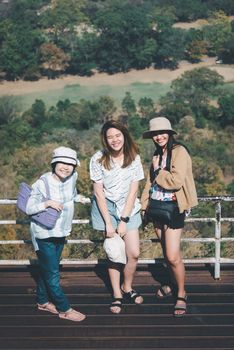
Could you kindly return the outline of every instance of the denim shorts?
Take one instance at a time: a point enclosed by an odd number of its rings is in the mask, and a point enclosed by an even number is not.
[[[106,226],[102,215],[98,207],[97,202],[95,196],[92,201],[91,215],[92,225],[95,230],[104,231]],[[113,228],[114,226],[115,230],[120,222],[120,218],[117,215],[116,204],[110,200],[106,199],[106,201],[108,209],[112,222]],[[138,229],[142,222],[141,218],[140,211],[138,212],[132,216],[131,215],[129,222],[125,225],[127,225],[127,231],[133,230],[134,229]]]

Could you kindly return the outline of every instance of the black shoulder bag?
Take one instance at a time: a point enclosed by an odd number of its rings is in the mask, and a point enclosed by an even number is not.
[[[176,201],[165,201],[157,200],[150,198],[149,204],[147,208],[145,213],[147,222],[159,222],[163,224],[167,224],[168,225],[173,219],[174,215],[179,213],[179,209]],[[160,168],[153,172],[154,179],[155,179],[161,169],[162,168]]]

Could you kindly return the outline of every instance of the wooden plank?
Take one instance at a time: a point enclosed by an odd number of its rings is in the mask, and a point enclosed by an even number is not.
[[[188,304],[198,304],[202,303],[213,304],[217,303],[230,304],[234,304],[234,293],[212,294],[213,295],[203,293],[197,294],[192,294],[188,293]],[[93,295],[94,294],[74,294],[66,293],[69,299],[72,304],[91,304],[89,305],[96,304],[109,305],[111,302],[111,297],[110,293]],[[34,292],[33,294],[7,294],[1,294],[0,305],[10,304],[15,305],[19,304],[30,305],[35,304],[36,296]],[[163,299],[158,298],[154,295],[150,294],[144,294],[143,292],[142,296],[144,297],[144,302],[142,306],[149,304],[160,304],[173,303],[175,299],[173,296]]]
[[[65,338],[72,338],[76,337],[82,340],[88,338],[96,337],[101,338],[110,336],[123,338],[134,337],[138,339],[142,337],[151,337],[156,338],[166,336],[170,333],[170,337],[181,337],[194,336],[201,337],[205,336],[209,337],[228,336],[234,336],[234,325],[194,325],[190,326],[178,324],[179,325],[137,325],[131,326],[125,325],[114,327],[111,325],[105,327],[96,325],[90,326],[91,325],[85,326],[85,321],[80,324],[75,324],[65,320],[58,326],[51,325],[46,327],[42,326],[4,326],[0,327],[0,338],[14,338],[19,339],[27,337],[44,338],[51,338],[55,337],[62,340]]]
[[[145,314],[143,318],[141,314],[134,314],[134,316],[122,313],[118,315],[107,314],[109,315],[88,315],[84,325],[95,325],[102,324],[103,327],[107,325],[117,326],[118,325],[166,325],[234,325],[234,314],[215,314],[198,315],[188,314],[184,317],[178,320],[170,315],[154,314],[149,315]],[[62,321],[60,318],[45,312],[35,313],[31,315],[0,315],[0,326],[10,326],[14,327],[19,325],[22,326],[42,326],[46,327],[50,325],[60,326]],[[79,325],[82,327],[84,322]]]
[[[123,305],[122,314],[114,315],[108,310],[111,297],[106,270],[103,266],[62,267],[61,271],[63,287],[73,306],[89,315],[83,323],[75,323],[59,319],[59,316],[36,310],[35,301],[35,278],[37,271],[35,267],[0,268],[0,348],[6,350],[24,349],[53,350],[84,349],[88,350],[109,349],[172,350],[234,350],[234,266],[228,266],[222,273],[222,280],[217,281],[212,278],[212,270],[210,266],[194,266],[186,267],[187,271],[186,288],[188,295],[188,313],[183,318],[177,319],[172,316],[174,301],[173,297],[162,300],[155,297],[155,292],[164,277],[165,269],[161,266],[141,266],[138,270],[133,283],[137,290],[144,295],[145,301],[143,305],[138,306],[127,303]]]
[[[173,309],[173,303],[167,303],[165,304],[155,304],[139,305],[125,304],[123,307],[123,312],[128,314],[133,315],[141,313],[142,315],[149,314],[167,314],[172,315]],[[234,304],[223,304],[219,303],[210,305],[206,304],[188,304],[188,314],[198,315],[211,314],[215,315],[220,313],[225,314],[234,314]],[[13,315],[17,314],[26,315],[30,315],[38,312],[35,305],[13,305],[8,304],[0,306],[0,313],[3,314]],[[105,315],[110,313],[109,309],[109,305],[91,304],[72,304],[73,307],[81,310],[85,313],[89,315]]]
[[[57,337],[53,338],[32,338],[28,336],[27,338],[15,339],[0,339],[0,347],[4,349],[14,348],[15,349],[22,349],[35,348],[33,349],[43,348],[52,349],[50,348],[60,349],[64,348],[69,349],[77,349],[77,347],[87,349],[87,348],[96,349],[116,349],[114,344],[118,344],[118,349],[133,349],[152,348],[152,346],[157,349],[161,347],[163,348],[167,347],[172,349],[175,344],[177,348],[187,350],[192,344],[196,344],[196,347],[200,347],[203,349],[210,348],[215,344],[216,348],[224,350],[224,348],[233,349],[234,347],[234,336],[206,337],[173,337],[169,336],[161,337],[125,337],[127,338],[108,336],[110,337],[102,338],[92,337],[84,339],[74,337],[72,338],[64,338],[64,340],[58,339]]]
[[[186,291],[190,294],[207,294],[211,295],[227,293],[234,293],[234,284],[226,283],[216,285],[204,284],[186,284]],[[64,286],[62,282],[63,291],[68,295],[75,294],[96,294],[94,295],[102,294],[109,295],[110,291],[107,286],[100,286],[92,285],[94,286],[79,285],[79,282],[75,285],[69,284],[71,285]],[[32,284],[26,285],[19,281],[19,284],[9,285],[11,284],[5,285],[0,285],[0,295],[8,293],[16,292],[18,294],[34,294],[36,289]],[[138,285],[134,284],[138,291],[144,294],[154,294],[160,285],[158,284],[146,285]]]

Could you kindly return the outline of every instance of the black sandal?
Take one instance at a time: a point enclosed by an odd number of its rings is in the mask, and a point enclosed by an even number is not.
[[[168,285],[164,285],[162,286],[158,289],[156,293],[156,297],[159,299],[163,299],[168,297],[171,296],[172,296],[172,288]],[[161,294],[161,295],[158,294],[159,290]],[[168,288],[170,288],[170,291],[168,291]]]
[[[119,314],[121,311],[122,306],[123,298],[114,298],[113,296],[112,301],[110,305],[110,311],[114,314]],[[115,312],[111,311],[112,306],[113,307],[117,307],[121,310],[119,312]]]
[[[143,298],[139,293],[134,290],[128,291],[130,292],[126,292],[122,289],[124,288],[121,288],[121,291],[124,297],[128,300],[138,305],[139,305],[143,303]],[[136,302],[136,298],[137,298],[140,297],[142,298],[142,302],[138,303]]]
[[[187,301],[187,297],[186,294],[184,298],[180,297],[177,297],[176,302],[177,304],[177,301],[182,301],[184,302],[184,306],[183,304],[181,305],[175,305],[174,308],[174,317],[182,317],[186,314],[187,310],[187,304],[186,306]],[[176,311],[183,311],[183,313],[176,313]]]

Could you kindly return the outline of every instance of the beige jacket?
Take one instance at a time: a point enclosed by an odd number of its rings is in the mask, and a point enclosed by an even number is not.
[[[174,190],[177,200],[180,213],[181,213],[197,205],[198,204],[196,190],[192,170],[192,162],[190,157],[186,149],[182,145],[177,145],[172,151],[171,167],[170,172],[166,170],[160,170],[159,174],[155,178],[156,183],[162,187],[167,190]],[[146,209],[148,205],[150,195],[149,194],[150,189],[152,185],[150,181],[150,176],[148,175],[147,181],[141,197],[142,210]]]

